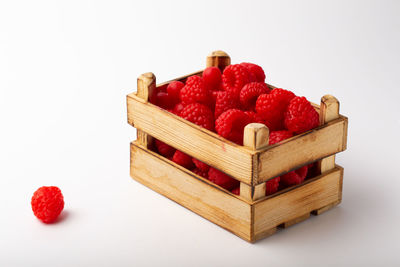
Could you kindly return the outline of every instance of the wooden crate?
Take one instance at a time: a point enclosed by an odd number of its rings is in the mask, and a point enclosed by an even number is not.
[[[269,131],[265,125],[256,123],[249,124],[245,127],[243,147],[238,145],[150,103],[149,99],[157,87],[168,86],[169,81],[156,86],[156,79],[153,73],[145,73],[138,78],[138,91],[127,96],[128,123],[137,128],[137,140],[131,143],[131,175],[134,179],[242,238],[248,241],[253,242],[274,233],[278,227],[286,227],[307,219],[311,213],[317,215],[340,203],[342,196],[343,168],[335,164],[335,154],[346,149],[348,119],[339,114],[339,103],[333,96],[327,95],[322,97],[320,105],[313,105],[320,115],[321,126],[302,134],[293,137],[275,145],[268,145]],[[240,196],[235,195],[169,160],[149,149],[153,137],[158,139],[232,176],[240,182]],[[269,196],[265,196],[266,181],[318,160],[319,175],[310,179],[299,185],[287,188]],[[221,69],[230,64],[230,57],[222,51],[216,51],[207,57],[207,66],[217,66]],[[173,80],[185,81],[190,75],[203,73],[199,71]]]

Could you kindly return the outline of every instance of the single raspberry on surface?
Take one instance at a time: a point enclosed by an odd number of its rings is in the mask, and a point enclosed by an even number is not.
[[[50,223],[54,222],[62,211],[64,207],[64,199],[60,189],[54,186],[43,186],[36,190],[33,195],[31,200],[31,204],[34,215],[44,223]]]
[[[260,66],[256,65],[257,64],[243,62],[243,63],[239,64],[243,66],[248,70],[249,74],[250,72],[251,81],[260,82],[265,82],[265,75],[264,71]]]
[[[198,103],[192,103],[183,108],[184,109],[180,112],[180,116],[185,119],[200,126],[209,130],[212,131],[214,130],[214,116],[212,112],[209,107],[206,106]]]
[[[159,154],[163,155],[163,156],[168,158],[169,157],[173,156],[176,150],[176,149],[161,141],[157,139],[155,139],[155,145]]]
[[[178,164],[190,170],[194,168],[194,163],[193,165],[192,157],[186,154],[179,150],[176,150],[173,156],[172,161],[173,161]]]
[[[222,172],[214,168],[210,167],[208,174],[209,180],[214,183],[229,191],[239,186],[240,184],[240,182],[236,180]]]
[[[280,177],[276,177],[266,182],[266,195],[270,195],[273,194],[278,191],[280,179]]]
[[[309,101],[304,97],[294,97],[290,102],[287,108],[284,119],[285,127],[289,130],[297,134],[305,132],[319,126],[319,115]]]
[[[256,103],[256,111],[265,121],[265,123],[271,131],[282,130],[284,129],[284,122],[283,124],[286,109],[289,104],[290,100],[296,96],[293,93],[287,90],[277,88],[273,90],[268,94],[263,94],[258,97]]]
[[[269,137],[269,145],[272,145],[276,143],[280,142],[293,136],[293,133],[289,131],[285,130],[281,130],[279,131],[271,131]]]
[[[280,182],[282,185],[287,187],[288,186],[296,185],[302,183],[306,177],[307,176],[308,166],[306,165],[294,171],[292,171],[286,174],[281,176],[281,178]]]
[[[243,145],[243,136],[244,128],[247,124],[252,123],[250,117],[240,110],[236,109],[229,109],[223,113],[219,116],[215,123],[215,128],[218,134],[227,139],[240,145]]]
[[[217,67],[208,67],[203,71],[203,75],[202,75],[204,83],[205,86],[207,90],[210,90],[215,91],[219,90],[221,82],[222,82],[222,75],[220,69]]]
[[[247,110],[254,110],[255,108],[255,104],[257,99],[261,94],[265,94],[269,93],[270,89],[269,88],[265,83],[257,82],[252,82],[247,84],[241,89],[240,94],[240,102],[243,108]]]
[[[209,172],[208,171],[210,167],[210,166],[203,162],[197,159],[194,158],[192,159],[194,164],[195,164],[197,168],[203,171]]]
[[[217,95],[216,101],[215,104],[215,110],[214,114],[216,119],[224,112],[230,109],[239,108],[239,97],[226,91],[219,91]]]
[[[166,90],[168,94],[171,98],[174,103],[175,104],[179,102],[180,100],[180,92],[183,87],[184,87],[184,83],[183,83],[179,81],[174,81],[170,83],[169,83],[166,89]]]
[[[233,64],[235,65],[230,65],[228,66],[224,69],[222,77],[223,85],[224,90],[238,95],[243,86],[249,82],[250,80],[249,73],[247,69],[239,64]]]
[[[198,175],[204,178],[208,179],[208,171],[202,170],[198,168],[194,168],[196,169],[193,169],[193,172]]]
[[[231,191],[231,192],[236,195],[240,195],[240,186],[235,188]]]
[[[174,101],[168,93],[164,92],[158,92],[156,96],[156,104],[160,107],[164,109],[169,109],[173,107],[175,103],[174,102]]]
[[[205,89],[204,83],[202,77],[194,75],[187,78],[185,86],[180,90],[180,98],[184,105],[187,105],[193,103],[200,103],[211,106],[211,98],[209,90]]]

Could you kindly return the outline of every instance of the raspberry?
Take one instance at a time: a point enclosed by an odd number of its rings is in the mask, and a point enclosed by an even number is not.
[[[276,177],[266,182],[266,195],[270,195],[278,191],[280,179],[280,177]]]
[[[249,71],[249,72],[252,79],[250,80],[257,82],[265,82],[265,74],[262,68],[259,66],[255,64],[251,63],[244,63],[246,62],[239,64],[243,66]]]
[[[172,99],[174,103],[178,103],[180,100],[180,92],[183,87],[184,87],[184,83],[183,83],[179,81],[174,81],[170,83],[169,83],[167,88],[166,89],[166,90],[168,94]]]
[[[296,96],[291,92],[283,89],[273,89],[270,94],[263,94],[259,96],[256,102],[256,110],[259,115],[265,120],[265,123],[271,131],[280,130],[284,129],[283,123],[285,111],[291,99]]]
[[[188,169],[190,169],[194,168],[194,165],[192,161],[192,157],[191,157],[188,155],[179,150],[176,150],[173,156],[172,161],[173,161],[178,164]]]
[[[203,75],[202,75],[205,87],[208,90],[219,90],[220,84],[222,80],[222,78],[221,71],[216,67],[208,67],[203,71]]]
[[[44,223],[50,223],[54,222],[64,208],[64,200],[61,191],[58,187],[52,186],[46,187],[48,186],[43,186],[36,190],[33,195],[31,200],[31,204],[34,215]]]
[[[240,185],[239,181],[236,180],[222,172],[214,168],[210,167],[210,169],[208,173],[209,180],[214,183],[218,185],[227,190],[231,190],[239,186]]]
[[[156,102],[158,106],[164,109],[169,109],[173,107],[174,105],[174,101],[168,93],[164,92],[158,92],[156,96]]]
[[[285,118],[284,122],[287,129],[297,134],[305,132],[319,126],[319,115],[314,108],[310,103],[305,97],[296,97],[291,100],[289,105],[285,114]]]
[[[184,106],[182,103],[177,103],[171,111],[173,113],[176,115],[180,116],[181,111],[183,110]]]
[[[226,92],[227,91],[238,95],[243,86],[249,82],[249,74],[247,68],[244,67],[238,64],[233,64],[235,65],[230,65],[225,68],[222,76],[223,86]]]
[[[318,163],[316,162],[312,163],[307,165],[308,169],[307,176],[306,178],[309,178],[314,177],[320,175],[320,172],[318,168]]]
[[[234,188],[231,192],[236,195],[240,195],[240,187],[235,187],[237,188]]]
[[[240,94],[240,104],[241,102],[243,108],[249,110],[254,110],[256,101],[259,95],[269,93],[270,89],[269,88],[265,83],[256,82],[252,82],[247,84],[241,89]]]
[[[244,113],[250,117],[252,123],[260,123],[265,124],[265,122],[258,114],[253,111],[244,111]]]
[[[173,156],[176,150],[172,147],[157,139],[155,139],[155,145],[159,154],[163,155],[163,156],[168,158],[169,157]]]
[[[200,126],[212,131],[214,130],[214,117],[212,112],[207,106],[197,103],[187,105],[180,113],[180,116],[185,119]]]
[[[208,171],[205,171],[198,168],[195,168],[193,171],[194,173],[198,175],[207,179],[208,179]]]
[[[219,91],[217,95],[215,106],[215,118],[217,118],[224,112],[229,109],[238,108],[239,106],[239,98],[234,94],[224,91]]]
[[[243,111],[236,109],[229,109],[223,113],[219,116],[215,123],[215,128],[218,134],[225,138],[234,142],[240,145],[244,144],[243,143],[243,136],[244,128],[247,124],[251,123],[251,119]]]
[[[279,131],[272,131],[269,136],[269,145],[272,145],[276,143],[280,142],[293,136],[293,133],[289,131],[283,130]]]
[[[205,88],[204,83],[202,78],[198,76],[191,76],[189,77],[188,77],[185,85],[180,91],[180,98],[184,105],[187,105],[193,103],[201,103],[207,105],[211,105],[211,97],[208,90]]]
[[[193,162],[197,168],[203,171],[209,172],[208,171],[210,167],[210,166],[203,162],[194,158],[193,159],[192,158]]]
[[[283,186],[290,186],[299,184],[303,182],[307,175],[308,167],[307,165],[306,165],[294,171],[292,171],[286,174],[281,176],[281,178],[280,182],[281,182]]]

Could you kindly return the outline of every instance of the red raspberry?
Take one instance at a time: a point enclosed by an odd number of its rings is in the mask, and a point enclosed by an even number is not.
[[[209,180],[214,183],[229,191],[239,186],[240,185],[239,181],[236,180],[222,172],[214,168],[210,167],[210,169],[208,173]]]
[[[189,121],[207,129],[211,131],[215,130],[214,129],[214,117],[212,111],[206,106],[198,103],[194,103],[188,105],[184,107],[180,114],[181,117]]]
[[[319,126],[319,115],[314,108],[310,103],[305,97],[296,97],[291,100],[289,105],[285,114],[285,118],[284,122],[287,129],[297,134],[305,132]]]
[[[235,188],[231,191],[231,192],[236,195],[240,195],[240,186]]]
[[[168,158],[169,157],[173,156],[176,150],[172,147],[161,141],[157,139],[155,139],[155,145],[159,154],[163,155],[163,156]]]
[[[185,86],[180,90],[180,98],[185,106],[186,105],[193,103],[201,103],[207,105],[211,105],[211,97],[209,91],[205,88],[204,83],[202,78],[198,76],[191,76],[187,78]]]
[[[173,161],[178,164],[188,169],[190,169],[194,168],[194,165],[192,161],[192,157],[191,157],[188,155],[179,150],[176,150],[173,156],[172,161]]]
[[[306,178],[309,178],[314,177],[320,175],[320,170],[318,168],[318,162],[315,162],[307,165],[308,169],[307,176]]]
[[[296,96],[291,92],[283,89],[273,89],[270,94],[263,94],[259,96],[256,102],[256,110],[259,115],[264,119],[266,124],[271,131],[280,130],[284,129],[283,123],[285,111],[291,99]]]
[[[34,215],[44,223],[50,223],[54,222],[64,208],[64,200],[61,191],[58,187],[52,186],[46,187],[48,186],[43,186],[36,190],[33,195],[31,200],[31,204]]]
[[[266,195],[270,195],[278,191],[280,179],[280,177],[276,177],[266,182]]]
[[[182,103],[177,103],[171,111],[173,113],[176,115],[180,116],[181,111],[183,110],[184,106]]]
[[[252,81],[259,82],[265,82],[265,74],[262,68],[259,66],[255,64],[251,63],[244,63],[246,62],[239,64],[241,65],[245,67],[246,67],[249,72],[252,79]]]
[[[193,172],[198,175],[207,179],[208,179],[208,171],[205,171],[198,168],[196,168],[191,172]]]
[[[166,90],[168,94],[172,99],[175,102],[173,103],[178,103],[180,100],[180,92],[183,87],[184,87],[184,83],[183,83],[179,81],[174,81],[170,83],[169,83],[167,88],[166,89]]]
[[[251,123],[251,119],[243,111],[236,109],[229,109],[223,113],[219,116],[215,123],[215,128],[218,134],[225,138],[234,142],[240,145],[244,144],[243,143],[243,136],[244,128],[247,124]]]
[[[222,75],[220,69],[216,67],[207,67],[203,72],[202,78],[203,77],[204,84],[207,90],[215,90],[213,91],[219,90],[222,79]]]
[[[219,91],[217,95],[215,106],[215,118],[217,118],[224,112],[229,109],[239,108],[239,99],[237,95],[224,91]]]
[[[281,176],[281,178],[280,182],[281,182],[283,186],[290,186],[299,184],[303,182],[306,177],[308,169],[308,166],[306,165],[294,171],[292,171],[286,174]]]
[[[192,158],[193,162],[197,168],[203,171],[209,172],[208,171],[210,167],[210,166],[203,162],[194,158],[193,159]]]
[[[252,123],[260,123],[265,124],[265,122],[258,114],[253,111],[244,111],[244,113],[250,117]]]
[[[169,109],[173,107],[174,105],[174,101],[168,93],[164,92],[158,92],[156,96],[156,102],[158,106],[164,109]]]
[[[265,83],[256,82],[252,82],[247,84],[241,89],[240,94],[240,101],[242,105],[243,108],[249,110],[254,110],[256,101],[259,95],[269,93],[270,89],[269,88]]]
[[[233,64],[235,65],[230,65],[225,68],[223,72],[222,78],[223,84],[224,89],[227,91],[238,95],[243,86],[249,82],[249,74],[247,68],[244,67],[238,64]]]
[[[293,136],[293,133],[289,131],[283,130],[279,131],[274,131],[270,132],[269,139],[269,145],[272,145],[276,143],[280,142]]]

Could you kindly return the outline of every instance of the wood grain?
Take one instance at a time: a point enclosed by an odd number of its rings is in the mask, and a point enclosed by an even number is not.
[[[134,94],[127,95],[128,109],[128,120],[133,126],[170,145],[222,171],[234,177],[238,180],[251,185],[253,171],[252,169],[254,156],[256,152],[242,146],[237,145],[221,137],[216,134],[179,117],[139,98]]]
[[[222,72],[225,68],[227,66],[231,64],[231,60],[228,54],[223,51],[220,50],[212,52],[208,57],[207,55],[206,63],[206,67],[218,67],[221,71]]]
[[[248,241],[251,240],[250,232],[251,206],[245,202],[226,192],[212,185],[204,179],[201,178],[171,161],[165,159],[161,156],[148,150],[134,142],[131,145],[131,175],[134,179],[187,208]]]
[[[339,118],[339,102],[334,96],[330,95],[326,95],[321,98],[320,111],[320,125],[323,125],[329,122],[338,118]],[[335,167],[335,155],[333,155],[323,159],[318,162],[318,169],[319,173],[323,173]]]
[[[267,198],[253,205],[254,209],[253,219],[254,225],[253,234],[255,239],[258,239],[265,232],[287,222],[293,221],[314,211],[324,207],[339,200],[341,187],[341,181],[343,176],[342,167],[336,166],[333,170],[329,171],[312,181],[287,192],[282,194],[278,194],[270,198]]]
[[[267,147],[269,143],[269,131],[268,127],[263,124],[257,123],[252,123],[247,125],[244,129],[244,133],[243,142],[244,146],[254,151],[260,149]],[[254,201],[260,199],[266,195],[266,182],[256,185],[249,185],[241,182],[240,187],[240,196],[241,196],[250,201]],[[253,178],[258,170],[258,162],[256,157],[253,158],[252,166]]]
[[[347,129],[347,117],[340,116],[339,118],[303,134],[298,135],[286,140],[279,144],[267,147],[266,150],[260,152],[259,159],[259,164],[258,177],[255,177],[256,184],[260,183],[293,170],[322,158],[329,156],[342,151],[347,147],[343,142]]]

